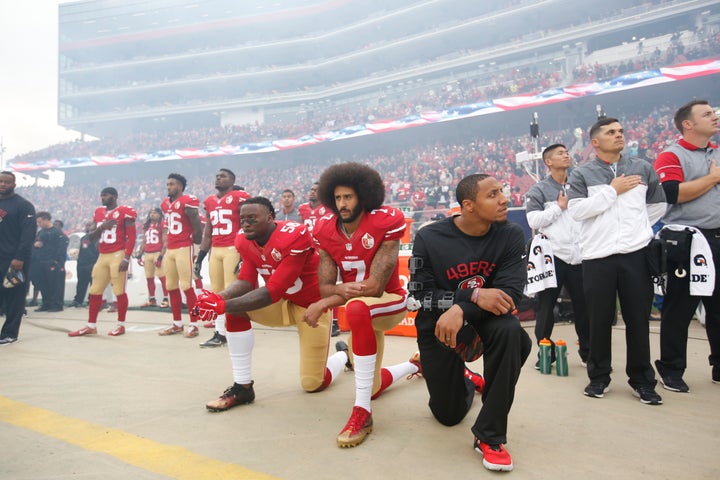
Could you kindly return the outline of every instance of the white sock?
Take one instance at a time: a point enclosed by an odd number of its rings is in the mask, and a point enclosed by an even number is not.
[[[174,319],[173,324],[177,327],[183,327],[183,324],[182,320],[176,321]]]
[[[330,372],[331,376],[331,382],[342,372],[348,359],[347,354],[343,351],[339,351],[329,357],[326,364],[327,368]]]
[[[417,373],[418,369],[417,366],[408,361],[402,363],[383,368],[389,371],[393,379],[393,383],[400,379],[412,374]]]
[[[251,383],[252,379],[251,370],[252,350],[254,346],[254,332],[252,328],[242,332],[227,332],[227,344],[231,362],[234,382],[243,385]]]
[[[354,354],[354,364],[356,393],[355,406],[359,406],[371,413],[371,400],[375,366],[376,362],[376,354],[365,356]]]
[[[220,334],[224,336],[227,334],[226,329],[226,321],[225,314],[221,314],[223,315],[218,315],[218,316],[215,320],[215,330]]]

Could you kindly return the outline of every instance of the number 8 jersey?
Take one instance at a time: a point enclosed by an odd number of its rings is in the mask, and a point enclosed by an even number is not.
[[[361,282],[368,278],[373,259],[382,242],[402,239],[406,226],[404,215],[401,211],[393,207],[385,206],[367,213],[363,213],[362,218],[357,228],[349,239],[339,228],[338,219],[332,212],[316,221],[313,231],[316,246],[329,254],[339,268],[341,277],[343,282]],[[404,296],[406,293],[402,286],[398,273],[398,266],[396,261],[395,268],[385,287],[386,292]]]
[[[94,222],[98,228],[105,220],[116,220],[115,227],[103,231],[99,239],[98,248],[99,253],[110,253],[125,249],[126,243],[126,233],[125,220],[130,219],[134,222],[137,217],[136,211],[131,207],[121,205],[112,210],[108,211],[106,207],[99,207],[95,210],[94,217]]]

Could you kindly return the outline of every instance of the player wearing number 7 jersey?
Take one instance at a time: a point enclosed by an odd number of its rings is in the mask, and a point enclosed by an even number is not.
[[[223,411],[238,405],[252,403],[255,398],[251,369],[251,356],[254,343],[254,333],[250,320],[271,327],[297,326],[300,346],[300,382],[303,389],[309,392],[323,391],[342,370],[347,360],[346,352],[338,352],[327,359],[330,334],[330,315],[324,312],[313,326],[302,322],[306,307],[320,298],[317,274],[318,257],[313,247],[310,233],[304,224],[276,221],[272,203],[265,197],[254,197],[245,201],[241,207],[240,219],[243,230],[236,237],[235,246],[243,259],[237,280],[220,292],[205,291],[199,296],[193,314],[203,320],[213,319],[218,315],[226,314],[227,341],[232,367],[234,382],[219,398],[208,403],[205,407],[212,412]],[[265,285],[258,287],[258,276],[263,278]]]
[[[95,209],[94,220],[96,227],[89,235],[90,240],[99,239],[98,247],[99,257],[92,270],[92,281],[89,293],[89,316],[87,325],[79,330],[69,332],[69,336],[74,337],[97,334],[96,321],[102,302],[102,294],[108,284],[112,283],[113,291],[117,298],[118,324],[108,335],[117,336],[125,333],[124,323],[128,307],[128,298],[125,292],[127,269],[135,246],[137,213],[131,206],[117,206],[118,191],[112,187],[107,187],[102,190],[100,195],[102,206]]]
[[[382,360],[384,349],[384,331],[389,330],[405,318],[407,312],[405,307],[406,293],[401,284],[398,272],[398,258],[401,238],[406,228],[404,216],[398,209],[382,205],[385,191],[383,182],[378,172],[363,164],[347,163],[330,166],[320,177],[318,196],[321,202],[333,212],[321,218],[316,222],[313,234],[320,253],[319,278],[322,300],[310,306],[306,314],[306,321],[311,323],[322,311],[335,306],[344,305],[351,332],[351,344],[356,387],[355,404],[349,420],[336,439],[339,447],[352,447],[360,444],[372,430],[371,401],[399,378],[420,373],[419,357],[414,354],[408,362],[382,369]],[[339,271],[341,283],[336,282]]]

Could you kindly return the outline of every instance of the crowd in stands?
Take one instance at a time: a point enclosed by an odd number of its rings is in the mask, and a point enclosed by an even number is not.
[[[429,219],[438,212],[446,212],[454,200],[454,187],[459,180],[471,172],[484,172],[492,174],[502,182],[514,206],[522,206],[524,194],[535,181],[515,162],[515,153],[532,150],[532,140],[529,136],[491,138],[476,137],[462,143],[437,143],[421,145],[401,150],[357,158],[334,158],[299,164],[289,167],[274,167],[266,163],[263,168],[245,170],[231,159],[209,170],[205,167],[199,168],[188,161],[186,170],[176,169],[189,178],[187,191],[203,199],[214,192],[214,174],[217,168],[224,167],[234,169],[238,176],[238,183],[253,195],[266,196],[279,206],[279,194],[287,187],[295,192],[298,202],[303,202],[311,184],[326,166],[342,160],[353,160],[366,162],[381,173],[386,182],[386,203],[414,210],[417,219]],[[116,181],[105,175],[106,167],[91,167],[95,181],[88,181],[59,188],[32,187],[19,189],[20,193],[33,202],[38,210],[49,210],[55,218],[64,220],[67,232],[81,231],[84,223],[90,218],[95,207],[99,205],[99,192],[104,186],[113,185],[120,193],[119,203],[136,207],[141,222],[152,207],[158,206],[166,194],[165,183],[168,168],[162,169],[162,161],[152,165],[159,169],[156,176],[143,172],[143,179],[123,180]],[[673,106],[668,105],[640,113],[619,115],[624,125],[629,154],[652,161],[665,145],[678,137],[672,122]],[[565,143],[573,154],[577,164],[586,161],[594,155],[585,134],[577,138],[572,131],[542,133],[539,142],[540,147],[558,142]],[[137,164],[127,168],[138,169]],[[147,163],[142,169],[151,167]]]
[[[479,76],[460,80],[443,88],[432,88],[405,98],[379,98],[376,104],[335,109],[326,113],[317,110],[313,116],[299,116],[291,122],[282,122],[258,124],[230,125],[169,132],[143,132],[121,137],[109,137],[94,141],[76,141],[52,146],[42,150],[17,156],[11,162],[28,162],[99,155],[114,156],[144,152],[229,145],[237,145],[286,138],[293,138],[312,133],[338,129],[349,126],[381,120],[400,118],[425,111],[441,111],[451,107],[524,93],[539,92],[561,85],[567,76],[557,64],[482,72]],[[720,50],[720,33],[699,32],[691,33],[701,40],[694,49],[685,49],[681,34],[673,35],[665,52],[658,49],[651,53],[645,52],[639,42],[636,58],[622,62],[578,66],[571,74],[570,84],[606,80],[625,74],[717,55]]]

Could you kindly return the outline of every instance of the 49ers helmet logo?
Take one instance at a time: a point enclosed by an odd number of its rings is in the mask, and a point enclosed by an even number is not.
[[[368,250],[373,248],[374,246],[375,241],[373,237],[368,233],[364,233],[366,234],[362,236],[361,241],[363,247]]]
[[[459,289],[467,289],[482,288],[485,283],[484,277],[477,275],[465,280],[459,284]]]
[[[271,252],[271,255],[273,259],[277,262],[280,262],[282,258],[282,256],[281,252],[274,248],[273,248]]]

